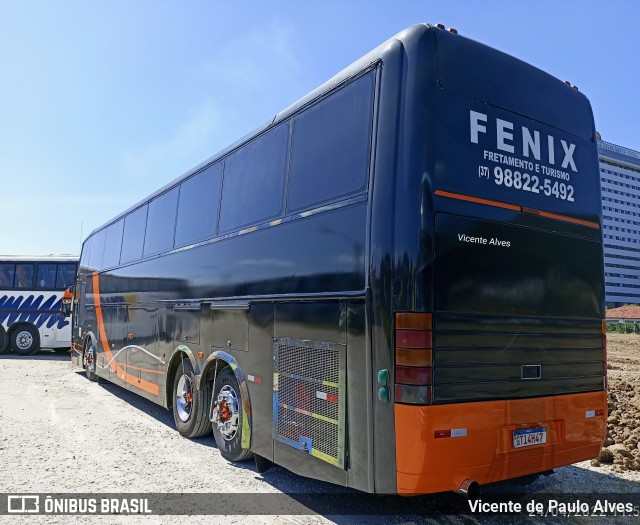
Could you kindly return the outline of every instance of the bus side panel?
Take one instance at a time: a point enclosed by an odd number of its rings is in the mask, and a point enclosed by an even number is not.
[[[397,310],[430,310],[432,297],[423,292],[431,289],[430,240],[421,238],[421,223],[430,218],[431,203],[420,194],[429,188],[429,174],[425,160],[423,138],[427,131],[424,127],[430,107],[430,100],[425,97],[429,83],[436,83],[433,32],[426,29],[422,31],[414,31],[384,61],[380,86],[380,105],[376,138],[375,170],[371,206],[371,259],[370,264],[371,310],[372,379],[374,386],[371,393],[374,407],[375,493],[396,493],[395,464],[393,453],[395,449],[394,403],[380,401],[377,397],[378,388],[393,389],[393,377],[387,386],[377,383],[377,372],[381,370],[393,371],[393,312]],[[415,178],[419,176],[423,186],[416,187]]]
[[[248,351],[230,352],[238,361],[246,378],[250,397],[252,422],[251,437],[251,451],[273,462],[273,407],[272,403],[273,389],[273,344],[274,322],[274,305],[270,302],[254,302],[250,304],[248,338]]]
[[[301,398],[307,394],[304,387],[286,400],[286,378],[276,378],[273,358],[267,364],[261,343],[259,357],[270,370],[270,380],[261,385],[250,385],[250,391],[266,392],[263,384],[268,383],[272,387],[273,405],[266,407],[272,401],[263,395],[252,397],[255,430],[252,436],[252,449],[263,456],[262,450],[267,451],[265,434],[267,419],[264,413],[269,412],[269,443],[273,443],[273,457],[275,462],[299,474],[373,492],[373,447],[370,358],[367,342],[365,299],[343,299],[345,300],[276,303],[275,308],[274,334],[277,342],[285,338],[289,344],[325,344],[344,353],[341,367],[346,367],[342,377],[346,376],[345,381],[338,390],[338,397],[345,397],[337,434],[338,446],[342,447],[343,455],[332,465],[333,458],[320,455],[315,457],[307,451],[295,447],[300,443],[284,443],[282,437],[299,439],[298,435],[287,435],[287,421],[278,415],[277,401],[298,403],[301,408],[319,412],[323,417],[323,401],[318,401],[317,395],[336,392],[325,384],[314,385],[311,392],[315,399]],[[302,347],[297,351],[305,354],[296,370],[301,376],[311,369],[327,369],[333,366],[330,362],[311,363],[315,351]],[[305,428],[299,433],[321,451],[328,452],[326,445],[335,445],[335,441],[318,445],[317,442],[325,438],[324,431],[336,429],[330,425],[319,431],[315,427]],[[256,343],[250,334],[251,352],[256,349]],[[273,340],[271,340],[270,358],[274,350]],[[323,354],[321,349],[315,355]]]
[[[458,489],[461,483],[467,479],[477,481],[480,485],[540,472],[596,457],[600,450],[606,428],[607,401],[605,391],[551,397],[430,406],[396,405],[396,448],[398,493],[405,494],[431,493]],[[546,443],[515,449],[513,443],[514,431],[526,427],[542,427],[546,429]]]
[[[348,486],[367,492],[374,492],[373,437],[372,419],[373,415],[373,400],[371,393],[373,389],[371,367],[371,358],[367,327],[366,310],[366,301],[356,299],[347,301],[346,317],[347,323],[347,379],[348,403],[347,414]]]
[[[331,403],[320,398],[324,393],[337,394],[334,405],[346,400],[346,389],[343,385],[337,389],[338,376],[343,377],[347,370],[337,370],[346,361],[346,300],[276,303],[275,308],[274,335],[274,385],[272,409],[273,413],[274,459],[276,463],[298,474],[307,476],[342,485],[347,485],[347,475],[344,469],[346,438],[346,422],[333,414],[331,422],[326,420]]]

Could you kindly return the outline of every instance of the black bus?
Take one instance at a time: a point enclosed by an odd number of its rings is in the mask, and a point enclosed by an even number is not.
[[[76,288],[74,355],[90,379],[105,378],[172,410],[178,431],[188,438],[212,432],[223,456],[234,462],[254,455],[260,469],[273,462],[300,474],[369,492],[412,494],[475,488],[480,484],[542,472],[598,455],[606,426],[606,373],[603,316],[604,297],[600,191],[593,115],[587,98],[573,87],[521,61],[438,26],[420,24],[404,30],[277,115],[270,122],[146,198],[90,234],[83,246]]]

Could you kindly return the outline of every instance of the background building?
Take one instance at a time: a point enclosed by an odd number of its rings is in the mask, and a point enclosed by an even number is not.
[[[625,304],[640,304],[640,152],[616,145],[599,139],[598,144],[602,187],[603,231],[605,275],[605,291],[607,307],[613,307]]]

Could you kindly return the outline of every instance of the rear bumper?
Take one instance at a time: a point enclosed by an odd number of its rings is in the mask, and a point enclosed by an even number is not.
[[[607,406],[606,391],[519,400],[494,401],[434,406],[395,405],[396,443],[397,492],[401,494],[417,494],[456,490],[465,479],[476,480],[480,485],[544,471],[595,457],[599,454],[606,428]],[[533,426],[547,428],[547,443],[513,449],[513,430]],[[438,431],[453,430],[452,437],[436,437]],[[595,415],[594,411],[601,411],[601,415]]]

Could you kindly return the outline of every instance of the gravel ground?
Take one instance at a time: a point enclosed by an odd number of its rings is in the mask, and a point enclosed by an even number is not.
[[[465,503],[459,495],[447,494],[410,498],[377,498],[295,475],[277,466],[259,475],[251,461],[234,465],[221,458],[212,437],[189,440],[182,438],[174,428],[171,414],[162,408],[107,382],[91,383],[70,365],[67,356],[43,351],[29,358],[20,358],[11,354],[0,356],[0,493],[77,493],[142,492],[246,494],[253,505],[277,505],[279,510],[300,504],[287,496],[299,493],[322,494],[322,506],[311,506],[317,513],[290,515],[250,515],[234,514],[242,505],[242,499],[222,502],[223,510],[230,516],[198,516],[186,518],[165,516],[0,516],[0,525],[20,523],[85,523],[87,519],[97,523],[173,523],[186,520],[190,523],[280,524],[443,523],[587,523],[593,518],[577,517],[572,518],[493,516],[489,517],[400,515],[400,508],[414,509],[417,515],[422,508],[454,509]],[[546,494],[633,493],[640,502],[640,472],[627,469],[622,463],[597,466],[585,462],[556,470],[554,475],[541,478],[524,487],[502,482],[482,489],[485,496],[523,492],[531,499]],[[624,431],[618,433],[618,425],[610,421],[610,437],[619,434],[622,441],[636,430],[640,417],[626,417],[625,408],[636,406],[640,367],[640,336],[613,334],[609,339],[609,380],[614,389],[619,421],[625,421]],[[378,507],[385,515],[344,515],[346,507],[352,510]],[[610,517],[598,518],[598,523],[625,523],[628,518]]]

